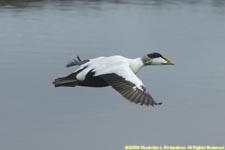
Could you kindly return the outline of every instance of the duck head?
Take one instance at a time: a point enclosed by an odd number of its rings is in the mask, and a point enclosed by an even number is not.
[[[163,56],[159,53],[152,53],[148,54],[142,57],[142,62],[143,60],[144,65],[174,65],[174,63],[170,60],[167,58]]]

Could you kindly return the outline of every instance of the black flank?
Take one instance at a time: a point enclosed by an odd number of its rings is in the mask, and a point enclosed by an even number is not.
[[[94,76],[95,74],[96,73],[92,70],[88,72],[84,81],[79,81],[78,85],[80,86],[95,87],[104,87],[109,86],[107,82],[102,79],[101,76]]]

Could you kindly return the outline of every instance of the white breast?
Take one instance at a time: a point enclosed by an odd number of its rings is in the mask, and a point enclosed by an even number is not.
[[[135,59],[130,59],[128,60],[129,64],[130,67],[132,71],[136,74],[144,65],[142,60],[140,59],[142,58],[137,58]]]

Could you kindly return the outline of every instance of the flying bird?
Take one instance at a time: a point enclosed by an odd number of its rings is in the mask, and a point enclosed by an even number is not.
[[[118,55],[111,56],[107,57],[99,57],[91,59],[85,60],[81,60],[79,56],[75,59],[67,64],[66,67],[71,67],[77,65],[79,66],[74,72],[65,77],[61,77],[54,80],[53,84],[57,87],[61,86],[68,87],[82,86],[91,87],[103,87],[110,86],[118,92],[124,97],[131,102],[138,104],[149,106],[149,105],[153,106],[162,104],[161,102],[159,103],[155,102],[155,101],[146,89],[143,83],[136,75],[143,66],[154,65],[174,65],[174,63],[160,54],[161,53],[151,53],[144,56],[133,59],[128,58]]]

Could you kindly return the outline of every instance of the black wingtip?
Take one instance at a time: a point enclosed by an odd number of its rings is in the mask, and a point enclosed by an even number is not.
[[[156,103],[156,102],[154,104],[150,104],[152,107],[164,104],[162,102]]]
[[[158,105],[162,105],[164,103],[160,102],[158,103],[156,104]]]
[[[158,102],[160,103],[148,104],[140,103],[141,106],[145,105],[146,106],[152,106],[153,107],[158,105],[162,105],[164,103],[162,102]]]
[[[73,61],[69,61],[71,62],[68,62],[65,66],[68,68],[74,66],[74,62]]]

